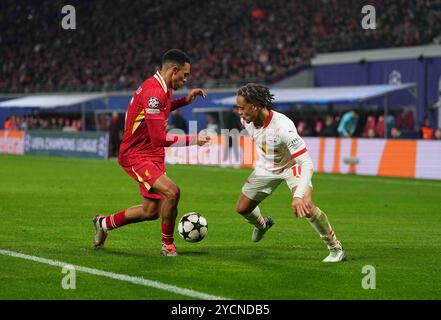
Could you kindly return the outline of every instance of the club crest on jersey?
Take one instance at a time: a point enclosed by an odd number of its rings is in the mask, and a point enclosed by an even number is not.
[[[149,108],[157,108],[159,105],[159,100],[155,97],[150,97],[148,101],[148,104]]]

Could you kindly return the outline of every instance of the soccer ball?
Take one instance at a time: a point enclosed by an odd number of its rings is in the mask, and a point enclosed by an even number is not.
[[[180,235],[183,240],[190,242],[198,242],[202,240],[206,235],[208,231],[208,227],[207,220],[197,212],[190,212],[181,217],[178,226],[178,230]]]

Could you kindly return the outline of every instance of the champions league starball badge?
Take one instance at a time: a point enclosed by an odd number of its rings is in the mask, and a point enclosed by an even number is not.
[[[149,98],[148,102],[148,106],[151,108],[157,108],[159,104],[159,100],[155,97],[150,97],[152,98]]]

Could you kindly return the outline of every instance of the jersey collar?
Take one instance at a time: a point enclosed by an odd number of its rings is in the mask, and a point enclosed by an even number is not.
[[[273,117],[273,112],[270,108],[269,111],[269,115],[265,124],[263,128],[265,128],[263,129],[267,128],[271,121]]]
[[[159,83],[163,89],[166,94],[168,90],[168,89],[164,79],[163,78],[159,72],[160,71],[157,71],[154,76],[154,77]]]

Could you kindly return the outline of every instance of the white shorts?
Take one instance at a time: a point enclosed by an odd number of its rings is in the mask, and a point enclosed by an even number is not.
[[[241,190],[244,195],[250,199],[260,202],[264,200],[268,196],[279,186],[282,181],[286,181],[286,182],[292,193],[292,189],[298,185],[300,181],[300,175],[298,166],[294,166],[286,170],[279,174],[274,174],[270,172],[266,171],[258,170],[254,170],[250,175]],[[310,186],[312,189],[312,183],[310,182]]]

